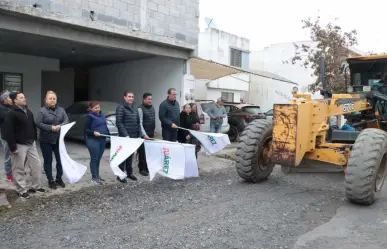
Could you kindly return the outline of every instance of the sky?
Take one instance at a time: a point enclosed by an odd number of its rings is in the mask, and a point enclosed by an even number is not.
[[[200,29],[206,28],[204,17],[212,18],[219,29],[240,36],[250,39],[250,51],[260,50],[272,44],[288,42],[310,40],[308,31],[302,30],[302,25],[301,21],[309,17],[313,18],[320,16],[323,22],[331,21],[341,26],[344,31],[349,31],[356,28],[358,35],[358,44],[356,47],[364,52],[372,51],[379,53],[387,52],[387,28],[383,25],[387,19],[387,1],[379,0],[359,1],[359,4],[355,4],[355,1],[345,0],[271,0],[267,1],[259,0],[200,0]]]

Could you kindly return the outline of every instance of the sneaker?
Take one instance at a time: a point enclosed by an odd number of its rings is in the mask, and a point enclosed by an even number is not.
[[[100,182],[105,182],[105,179],[98,177],[100,178],[98,178]]]
[[[11,183],[15,182],[14,181],[14,178],[12,174],[11,175],[7,175],[6,180],[7,181]]]
[[[57,189],[57,183],[54,181],[49,181],[48,185],[49,187],[49,188],[53,189]]]
[[[27,193],[20,194],[20,197],[24,199],[30,199],[30,195],[26,192]]]
[[[145,171],[147,170],[142,170],[141,169],[140,174],[144,176],[148,176],[149,174]]]
[[[134,181],[137,181],[137,179],[133,174],[126,177]]]
[[[98,180],[100,179],[92,179],[91,182],[92,184],[97,185],[102,185],[102,183]]]
[[[127,183],[127,180],[125,179],[121,179],[118,177],[117,176],[117,180],[122,183]]]
[[[62,179],[57,179],[56,182],[56,184],[63,188],[65,188],[65,184]]]

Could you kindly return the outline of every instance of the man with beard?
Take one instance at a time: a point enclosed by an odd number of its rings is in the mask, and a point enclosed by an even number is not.
[[[140,126],[143,136],[144,139],[154,138],[155,128],[155,110],[152,104],[152,94],[150,93],[144,93],[143,96],[143,101],[142,105],[139,106],[138,110],[140,121]],[[139,155],[139,165],[138,163],[140,174],[144,176],[148,176],[149,174],[146,159],[144,143],[140,146],[140,147],[138,151]]]

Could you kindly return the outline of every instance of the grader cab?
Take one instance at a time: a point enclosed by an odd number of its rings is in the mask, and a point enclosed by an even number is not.
[[[344,167],[345,177],[345,189],[346,197],[353,203],[369,205],[373,203],[383,186],[387,167],[387,108],[387,82],[384,83],[382,75],[387,74],[387,55],[380,56],[349,57],[341,70],[346,74],[347,93],[331,94],[324,83],[321,92],[325,99],[313,100],[311,94],[299,93],[297,88],[293,88],[293,100],[287,104],[275,104],[273,121],[259,119],[247,125],[241,135],[236,155],[236,169],[240,177],[250,182],[260,182],[267,179],[272,172],[275,165],[280,165],[284,169],[298,167],[303,159],[319,161]],[[352,129],[345,129],[330,126],[329,118],[343,115],[347,121],[347,125]]]

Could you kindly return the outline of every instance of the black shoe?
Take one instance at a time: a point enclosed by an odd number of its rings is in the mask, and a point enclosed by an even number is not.
[[[26,192],[27,193],[20,194],[20,197],[24,199],[30,199],[30,195]]]
[[[126,177],[134,181],[137,181],[137,179],[133,174]]]
[[[140,174],[144,176],[148,176],[149,174],[145,171],[147,170],[142,170],[141,169]]]
[[[56,182],[56,184],[63,188],[65,188],[65,184],[62,179],[57,179]]]
[[[105,179],[103,179],[99,177],[98,179],[100,180],[98,181],[105,182]]]
[[[117,180],[122,183],[127,183],[127,180],[125,179],[121,179],[118,177],[117,176]]]
[[[48,184],[49,188],[53,189],[57,189],[57,183],[54,181],[50,181]]]

